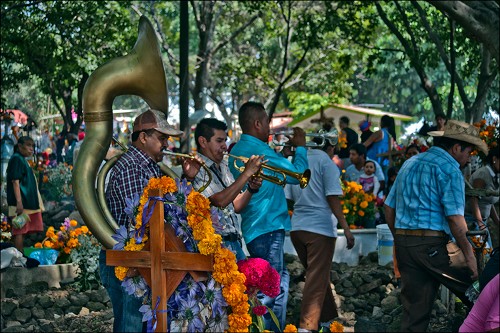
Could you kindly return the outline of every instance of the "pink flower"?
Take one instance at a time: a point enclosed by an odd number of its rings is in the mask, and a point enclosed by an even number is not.
[[[267,307],[262,305],[261,306],[257,306],[253,307],[253,313],[258,316],[262,316],[266,314],[267,312]]]
[[[275,297],[279,295],[280,289],[280,275],[266,260],[259,258],[247,258],[249,259],[239,260],[238,265],[239,271],[246,276],[245,286],[250,294],[256,293],[259,290],[269,297]]]

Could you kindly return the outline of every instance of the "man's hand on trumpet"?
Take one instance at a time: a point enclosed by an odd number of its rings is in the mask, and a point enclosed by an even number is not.
[[[261,169],[262,164],[264,163],[263,158],[263,156],[255,155],[253,155],[246,161],[245,166],[244,175],[245,173],[248,178],[250,178],[255,175],[258,175]]]
[[[191,181],[195,178],[199,171],[201,166],[204,162],[203,161],[199,156],[194,156],[193,154],[193,158],[182,157],[182,164],[183,174],[186,178],[187,179]]]
[[[306,146],[306,135],[304,130],[298,127],[294,127],[293,130],[293,136],[289,138],[288,144],[295,147],[302,146]]]

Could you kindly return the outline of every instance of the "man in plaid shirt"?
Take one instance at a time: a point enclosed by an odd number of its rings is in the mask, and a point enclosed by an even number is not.
[[[257,193],[262,183],[262,179],[253,175],[260,171],[263,157],[254,155],[246,163],[244,172],[235,180],[229,169],[225,157],[227,136],[226,132],[227,128],[226,124],[216,119],[206,118],[199,122],[195,131],[195,138],[199,156],[210,170],[212,181],[202,193],[209,199],[212,205],[222,209],[223,215],[218,225],[213,225],[217,232],[221,234],[225,246],[235,253],[237,260],[243,260],[246,256],[242,249],[241,236],[239,222],[240,218],[237,213],[245,207],[253,194]],[[209,180],[205,169],[201,169],[193,181],[194,188],[200,188]]]
[[[131,147],[120,158],[110,171],[110,177],[106,192],[106,201],[113,217],[119,225],[124,225],[128,228],[132,227],[131,222],[125,212],[126,200],[133,198],[137,193],[139,196],[151,177],[160,177],[162,173],[157,163],[162,161],[163,155],[162,151],[168,146],[168,136],[180,136],[183,132],[175,129],[169,125],[163,112],[150,109],[138,116],[134,122]],[[114,274],[114,267],[106,265],[105,251],[101,251],[99,264],[101,280],[107,291],[112,302],[114,317],[113,332],[139,332],[144,331],[142,320],[142,315],[139,311],[141,300],[129,294],[122,288],[121,283]],[[129,270],[130,274],[138,274],[133,270]]]

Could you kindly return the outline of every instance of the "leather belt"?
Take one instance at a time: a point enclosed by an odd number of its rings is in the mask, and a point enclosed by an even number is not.
[[[396,229],[396,233],[397,235],[418,236],[425,236],[442,237],[446,237],[447,235],[445,232],[441,231],[422,229],[416,229],[412,230],[408,229]]]
[[[240,235],[236,233],[232,233],[227,235],[222,236],[222,239],[225,241],[231,241],[229,242],[239,241],[240,239]]]

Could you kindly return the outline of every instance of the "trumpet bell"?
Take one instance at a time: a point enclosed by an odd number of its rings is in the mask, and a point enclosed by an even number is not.
[[[307,187],[308,184],[311,176],[311,172],[310,169],[308,169],[303,172],[305,173],[302,173],[300,178],[298,179],[299,181],[299,185],[302,189],[306,187]]]

